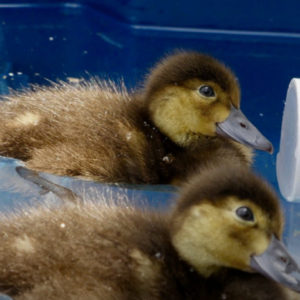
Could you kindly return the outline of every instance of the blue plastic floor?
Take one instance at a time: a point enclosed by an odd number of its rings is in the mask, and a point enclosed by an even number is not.
[[[281,121],[285,97],[289,81],[293,77],[300,77],[300,34],[284,32],[240,31],[225,29],[202,29],[148,26],[144,25],[129,25],[122,22],[107,10],[102,10],[98,7],[75,4],[60,4],[55,4],[15,5],[0,5],[0,92],[7,93],[9,87],[17,88],[26,87],[30,83],[48,84],[48,80],[66,79],[70,77],[87,77],[97,75],[103,78],[119,79],[124,78],[126,84],[130,89],[141,83],[148,69],[162,56],[176,48],[197,50],[214,56],[223,61],[234,70],[240,82],[242,93],[242,110],[253,123],[273,142],[275,154],[271,155],[257,152],[255,163],[256,170],[265,177],[277,189],[275,170],[275,160],[279,145]],[[286,223],[285,240],[292,251],[300,257],[300,205],[291,204],[281,200],[285,209]],[[174,194],[168,191],[150,191],[146,188],[143,194],[152,201],[166,201]],[[3,191],[2,198],[11,199],[11,190]],[[3,160],[3,167],[13,167],[14,163]]]

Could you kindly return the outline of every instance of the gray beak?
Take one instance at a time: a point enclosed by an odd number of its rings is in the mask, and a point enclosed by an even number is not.
[[[240,142],[240,143],[254,148],[259,150],[263,150],[272,153],[273,151],[273,147],[270,141],[267,140],[258,130],[246,117],[241,111],[232,106],[230,113],[227,119],[221,123],[217,123],[217,134],[225,137],[229,137],[236,141]]]
[[[296,262],[290,255],[285,247],[282,242],[278,240],[274,235],[272,238],[269,247],[261,255],[257,256],[252,256],[250,264],[252,268],[258,272],[295,291],[300,293],[300,269]]]

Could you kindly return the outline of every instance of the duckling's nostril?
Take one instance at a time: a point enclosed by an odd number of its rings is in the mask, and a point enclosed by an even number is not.
[[[286,257],[282,256],[279,257],[281,258],[279,258],[281,262],[284,262],[282,263],[286,264],[288,263],[288,259]]]
[[[246,124],[245,124],[241,122],[240,121],[240,126],[243,128],[247,128]]]

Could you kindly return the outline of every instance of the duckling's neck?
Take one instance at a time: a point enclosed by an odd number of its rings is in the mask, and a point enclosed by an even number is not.
[[[204,277],[207,278],[211,276],[213,274],[217,273],[221,268],[219,266],[207,264],[204,261],[203,265],[199,265],[196,267],[195,267],[198,273]]]
[[[210,277],[213,274],[219,271],[222,267],[220,263],[211,253],[205,246],[199,244],[199,239],[195,238],[196,239],[191,239],[191,233],[187,231],[192,229],[189,227],[184,227],[183,229],[178,231],[171,239],[172,243],[178,254],[181,258],[185,261],[202,276],[206,278]]]
[[[222,268],[216,260],[207,252],[205,248],[199,249],[198,247],[197,251],[193,251],[193,249],[191,246],[190,250],[186,247],[190,247],[188,245],[182,249],[182,245],[178,247],[177,251],[179,251],[179,256],[183,259],[195,269],[198,273],[199,274],[204,277],[207,278],[216,273]]]
[[[171,129],[167,131],[161,126],[155,122],[155,119],[153,122],[157,128],[176,144],[181,147],[186,148],[192,147],[194,145],[200,144],[202,140],[206,140],[214,137],[211,136],[206,136],[196,132],[190,131],[183,127],[173,125],[171,126],[172,130]]]

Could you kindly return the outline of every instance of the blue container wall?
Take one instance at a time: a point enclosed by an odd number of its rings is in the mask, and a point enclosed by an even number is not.
[[[40,5],[47,4],[59,5],[67,2],[69,5],[88,6],[96,10],[100,10],[124,23],[132,25],[163,26],[179,28],[205,28],[225,30],[237,30],[275,32],[284,32],[297,33],[300,29],[299,15],[300,3],[296,0],[283,1],[279,0],[269,1],[264,1],[256,0],[252,1],[224,0],[210,0],[209,2],[190,0],[166,0],[162,1],[156,0],[73,0],[69,1],[51,0],[17,0],[13,1],[7,0],[1,0],[0,4],[10,4],[12,3],[29,5],[28,3]]]
[[[227,0],[223,1],[217,0],[210,0],[210,2],[190,0],[185,1],[179,0],[166,0],[162,1],[152,0],[116,0],[112,1],[106,0],[87,0],[81,2],[103,10],[107,10],[110,14],[120,19],[126,23],[132,24],[189,28],[206,28],[226,30],[226,29],[233,30],[293,32],[299,32],[300,27],[299,20],[300,1],[261,1],[257,0],[253,1],[247,1]]]
[[[202,1],[106,0],[99,1],[93,0],[64,2],[60,1],[17,1],[0,1],[0,92],[4,93],[8,92],[8,87],[19,88],[32,83],[49,84],[48,80],[64,80],[70,77],[88,77],[92,75],[118,80],[123,77],[127,86],[131,88],[141,85],[145,75],[149,69],[160,57],[177,49],[194,49],[214,56],[223,61],[232,68],[239,80],[242,92],[242,109],[251,121],[273,142],[276,154],[279,144],[282,111],[289,81],[293,77],[300,77],[300,1],[220,1],[214,0],[207,2]],[[295,249],[300,243],[296,227],[300,229],[299,213],[300,207],[283,202],[286,212],[288,238],[294,237],[288,241]],[[254,167],[277,188],[275,173],[275,160],[276,156],[257,152]]]

